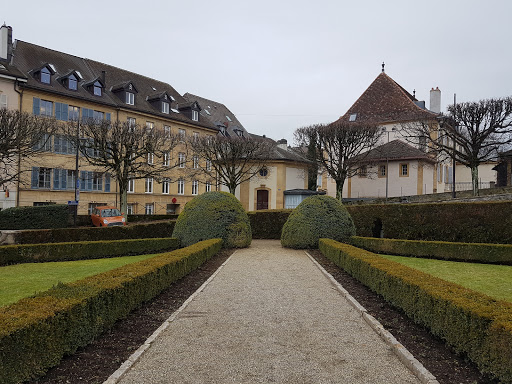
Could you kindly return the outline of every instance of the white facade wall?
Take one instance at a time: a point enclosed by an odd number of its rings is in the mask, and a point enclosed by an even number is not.
[[[305,189],[305,183],[307,176],[307,174],[303,168],[286,167],[286,190],[297,189]]]

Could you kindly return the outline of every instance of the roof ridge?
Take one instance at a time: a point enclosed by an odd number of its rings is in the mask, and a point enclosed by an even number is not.
[[[398,86],[399,91],[404,94],[411,103],[416,109],[437,115],[437,114],[427,109],[422,108],[415,103],[413,99],[410,98],[412,97],[417,101],[418,101],[416,98],[407,91],[399,84],[393,79],[385,73],[383,71],[382,75],[383,73],[397,88]]]
[[[85,60],[85,58],[83,57],[72,54],[67,53],[54,49],[53,49],[36,44],[28,42],[27,42],[23,40],[16,39],[15,42],[16,44],[20,42],[26,44],[41,48],[46,49],[44,50],[52,51],[57,53],[62,54],[69,56],[76,57],[74,58]]]

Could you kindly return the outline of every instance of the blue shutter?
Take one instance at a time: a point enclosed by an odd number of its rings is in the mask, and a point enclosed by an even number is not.
[[[111,113],[106,113],[105,116],[105,120],[109,121],[110,123],[111,119]]]
[[[39,168],[37,167],[32,167],[31,187],[32,189],[36,189],[38,188],[39,172]]]
[[[57,120],[61,120],[61,106],[62,104],[58,102],[56,102],[55,105],[55,117]]]
[[[86,190],[91,191],[93,190],[93,181],[92,176],[93,178],[93,172],[87,172],[87,186]]]
[[[40,99],[34,97],[33,100],[33,115],[40,115]]]
[[[60,169],[54,169],[53,176],[54,174],[54,180],[53,189],[55,190],[59,190],[60,188]]]
[[[57,153],[62,153],[62,136],[60,135],[55,135],[54,138],[54,152]]]
[[[58,120],[68,121],[68,105],[66,104],[56,102],[55,105],[55,118]]]
[[[66,190],[67,188],[67,171],[66,169],[62,169],[61,172],[61,188],[62,190]]]
[[[110,175],[109,173],[105,173],[105,192],[110,192]]]
[[[86,189],[86,172],[84,171],[80,171],[80,190],[83,191]]]

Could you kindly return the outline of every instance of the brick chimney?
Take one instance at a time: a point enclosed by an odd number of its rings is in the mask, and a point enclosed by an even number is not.
[[[3,24],[0,28],[0,60],[9,62],[12,55],[12,28]]]
[[[436,89],[432,88],[430,92],[430,111],[437,113],[441,113],[441,92],[437,86]]]

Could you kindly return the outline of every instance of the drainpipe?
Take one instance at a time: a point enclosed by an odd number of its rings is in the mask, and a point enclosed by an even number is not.
[[[18,175],[16,185],[16,201],[15,206],[19,208],[20,200],[20,179],[19,175],[21,174],[21,155],[22,154],[18,153],[18,160],[17,169]],[[22,112],[23,90],[19,91],[17,88],[18,79],[17,77],[15,81],[13,84],[14,90],[20,95],[19,112],[22,113]]]

